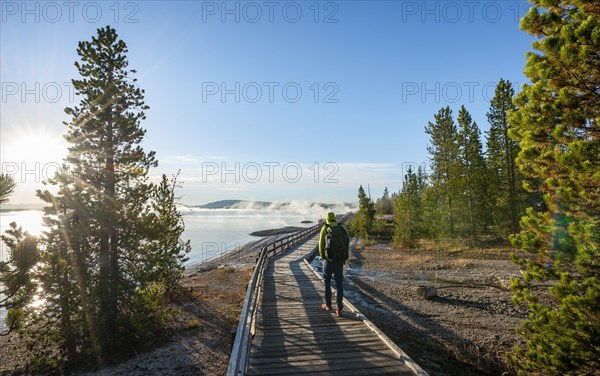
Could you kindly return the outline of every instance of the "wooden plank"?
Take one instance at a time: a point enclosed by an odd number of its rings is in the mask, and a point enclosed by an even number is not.
[[[332,321],[328,320],[314,321],[310,320],[300,321],[291,321],[289,322],[283,322],[275,321],[271,323],[269,322],[265,322],[257,324],[257,328],[258,327],[265,330],[270,329],[276,329],[274,328],[282,329],[295,328],[305,330],[318,330],[324,328],[330,327],[339,328],[343,329],[343,328],[348,326],[353,327],[364,327],[364,324],[356,321]]]
[[[254,358],[251,360],[251,364],[255,364],[272,363],[277,361],[288,362],[316,360],[341,359],[356,357],[368,357],[381,354],[385,348],[380,349],[370,349],[357,352],[345,352],[325,354],[320,353],[310,354],[304,354],[300,355],[296,354],[290,354],[286,356],[259,358]]]
[[[322,341],[299,341],[267,342],[252,344],[252,349],[267,353],[268,354],[292,354],[301,351],[317,351],[330,352],[344,351],[344,349],[351,349],[355,351],[365,346],[365,348],[370,345],[377,345],[382,342],[377,339],[372,337],[362,338],[362,341],[351,342],[342,340]]]
[[[291,336],[293,335],[284,336],[266,335],[253,339],[253,342],[256,341],[253,345],[254,348],[264,351],[269,349],[269,347],[284,347],[289,348],[293,347],[318,346],[322,347],[333,346],[342,346],[349,345],[353,343],[359,346],[364,343],[369,342],[377,342],[377,339],[374,339],[371,333],[366,334],[362,333],[353,335],[340,335],[314,336]]]
[[[248,375],[256,375],[256,374],[277,376],[275,375],[298,376],[340,376],[341,373],[344,376],[369,376],[373,375],[378,376],[398,376],[415,375],[408,371],[399,369],[394,366],[389,367],[383,367],[374,369],[362,370],[345,370],[341,371],[335,370],[314,370],[307,372],[295,372],[289,369],[289,372],[277,373],[270,373],[267,371],[257,373],[249,372]]]
[[[256,334],[252,341],[251,346],[248,374],[325,375],[333,374],[354,375],[375,375],[384,374],[403,375],[414,374],[377,334],[365,324],[363,319],[355,314],[347,314],[341,318],[334,317],[333,311],[327,312],[321,308],[324,293],[323,282],[318,279],[302,260],[306,252],[311,252],[315,245],[275,257],[266,268],[262,281],[260,305],[257,310],[256,325]]]
[[[290,328],[283,330],[280,328],[265,329],[253,339],[258,341],[260,337],[267,338],[272,338],[283,337],[294,338],[300,336],[318,338],[322,338],[326,336],[334,337],[335,336],[345,336],[351,334],[355,334],[362,333],[372,335],[371,330],[362,326],[346,326],[341,331],[339,327],[328,326],[326,327],[320,327],[316,329],[307,330],[307,329]]]
[[[327,322],[322,322],[310,323],[312,322],[301,323],[279,324],[280,323],[266,324],[258,324],[257,327],[261,330],[271,330],[275,329],[284,330],[288,330],[292,329],[299,330],[314,330],[325,329],[331,327],[335,328],[354,327],[364,327],[364,324],[354,321],[350,321],[346,322],[341,322],[337,323]]]
[[[306,307],[306,309],[315,312],[321,312],[325,311],[320,307],[323,301],[320,297],[316,296],[314,298],[300,299],[291,297],[287,299],[281,298],[276,300],[270,299],[261,303],[261,308],[265,306],[287,305],[291,307],[291,308],[296,307]]]
[[[345,362],[314,365],[292,366],[285,368],[269,368],[269,366],[252,366],[249,371],[254,373],[264,375],[288,375],[296,373],[313,374],[317,372],[336,372],[345,375],[368,375],[377,374],[377,370],[380,370],[379,374],[383,373],[385,374],[393,372],[396,375],[414,375],[408,368],[398,365],[384,364],[376,362],[364,361],[358,360],[354,362]]]
[[[342,347],[336,346],[309,345],[288,347],[278,346],[252,347],[252,359],[259,358],[268,358],[294,355],[313,354],[322,354],[326,356],[337,353],[357,353],[370,350],[387,351],[388,349],[386,345],[380,341],[371,341],[366,343],[356,344],[349,344]]]
[[[261,359],[261,363],[251,362],[251,366],[255,368],[260,368],[272,370],[280,372],[281,369],[290,368],[298,368],[320,366],[350,364],[353,366],[348,368],[377,368],[376,365],[393,365],[396,360],[398,359],[388,354],[374,353],[375,354],[350,357],[324,357],[320,359],[306,359],[296,358],[283,360],[279,358],[271,358]]]

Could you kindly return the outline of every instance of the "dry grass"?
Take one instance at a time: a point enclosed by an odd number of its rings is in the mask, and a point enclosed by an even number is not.
[[[466,268],[474,266],[472,262],[467,259],[463,258],[458,258],[454,259],[448,260],[447,264],[450,269],[461,268]]]
[[[422,239],[417,242],[415,247],[411,249],[404,248],[394,243],[389,244],[390,247],[399,252],[405,253],[419,256],[428,255],[433,259],[444,259],[451,258],[474,259],[499,260],[510,259],[511,254],[516,250],[509,245],[489,245],[483,246],[473,245],[463,240],[458,239],[442,240],[437,241],[426,239]],[[363,250],[371,247],[363,245],[360,247],[356,249]],[[456,265],[460,265],[462,261],[456,261]],[[428,261],[425,259],[419,259],[423,262]],[[410,257],[406,260],[410,263]],[[402,258],[407,256],[398,256]]]
[[[403,267],[408,267],[420,265],[427,262],[432,260],[433,256],[429,255],[419,254],[411,254],[402,252],[402,253],[398,252],[391,255],[389,258],[392,261],[396,261],[400,262]]]
[[[430,239],[418,239],[416,248],[427,251],[439,251],[458,252],[481,251],[492,252],[499,251],[514,250],[507,239],[499,238],[482,238],[476,241],[469,239],[462,239],[438,239],[434,240]]]
[[[196,319],[191,319],[193,320],[189,320],[186,325],[186,329],[191,330],[191,329],[195,329],[201,326],[201,324],[200,320]]]
[[[217,268],[188,277],[182,281],[182,285],[190,291],[198,303],[227,318],[232,323],[236,323],[239,318],[241,311],[246,291],[246,286],[251,276],[252,268],[241,269],[237,269],[229,267]]]
[[[241,269],[223,267],[185,277],[181,282],[182,288],[175,289],[166,296],[166,302],[173,311],[173,318],[168,325],[168,332],[163,343],[149,343],[147,347],[139,348],[139,358],[131,359],[102,371],[102,374],[197,374],[226,375],[230,347],[230,330],[237,325],[242,307],[248,281],[251,275],[251,267]],[[26,340],[15,332],[8,336],[0,337],[0,375],[23,373],[23,366],[30,360]],[[140,369],[144,369],[145,373],[140,373]]]
[[[357,294],[364,302],[360,309],[393,340],[430,373],[449,376],[462,375],[500,375],[511,370],[504,360],[504,353],[510,350],[517,340],[515,329],[526,314],[521,307],[514,307],[511,300],[512,295],[506,285],[508,278],[518,272],[518,267],[510,261],[510,255],[514,251],[508,247],[490,244],[482,248],[472,247],[465,242],[453,240],[442,242],[421,241],[419,249],[408,249],[389,243],[363,247],[352,253],[361,269],[352,279],[353,285],[347,289]],[[438,289],[438,297],[430,300],[417,299],[415,289],[422,284],[429,284]]]

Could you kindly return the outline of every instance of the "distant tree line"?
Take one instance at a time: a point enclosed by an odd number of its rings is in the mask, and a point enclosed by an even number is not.
[[[429,169],[409,167],[404,177],[401,190],[390,195],[386,186],[383,195],[374,202],[367,197],[361,185],[358,192],[359,208],[356,218],[352,223],[356,233],[367,236],[375,229],[376,216],[393,215],[394,224],[393,237],[398,244],[409,247],[415,246],[419,238],[435,239],[462,238],[476,241],[484,236],[502,236],[519,233],[519,220],[525,214],[527,206],[539,211],[544,207],[540,194],[536,192],[536,180],[524,175],[519,169],[516,162],[520,149],[519,143],[509,137],[509,113],[515,109],[513,102],[514,90],[509,81],[501,79],[496,88],[487,116],[490,125],[483,142],[480,129],[465,107],[461,106],[455,119],[450,107],[441,108],[424,129],[430,138],[428,148],[431,163]]]
[[[351,223],[355,233],[367,238],[375,230],[376,216],[393,215],[394,225],[394,240],[402,246],[413,247],[419,239],[437,239],[460,238],[476,241],[483,236],[504,236],[508,234],[516,234],[519,230],[519,220],[524,214],[527,207],[543,208],[540,194],[527,191],[524,186],[536,187],[535,181],[524,176],[517,167],[516,160],[520,150],[519,143],[509,137],[509,111],[516,109],[513,103],[514,89],[509,81],[500,78],[487,115],[490,126],[483,141],[479,127],[465,107],[461,105],[456,120],[450,107],[441,108],[431,121],[425,126],[425,133],[430,136],[428,148],[431,163],[429,169],[409,167],[404,177],[401,190],[390,195],[387,186],[382,195],[374,203],[361,186],[358,193],[359,207],[356,217]]]
[[[455,123],[450,107],[441,108],[424,130],[430,137],[428,149],[431,159],[431,171],[409,169],[405,175],[401,191],[392,195],[394,214],[394,240],[402,246],[412,247],[421,238],[477,238],[483,235],[495,234],[508,237],[516,250],[512,257],[521,270],[523,276],[510,278],[514,303],[528,306],[529,316],[516,331],[525,339],[506,357],[519,375],[597,375],[600,367],[600,180],[600,8],[596,2],[583,0],[530,0],[534,4],[521,22],[521,28],[536,38],[532,45],[536,52],[528,52],[525,73],[531,81],[515,98],[510,82],[500,79],[487,115],[490,128],[486,135],[484,151],[479,128],[462,105]],[[382,203],[388,200],[387,189],[376,207],[379,214],[390,214]]]
[[[519,151],[519,144],[508,136],[509,126],[508,113],[515,108],[512,102],[514,91],[510,82],[502,79],[498,83],[487,117],[490,127],[486,134],[484,150],[480,129],[464,105],[460,107],[456,121],[450,107],[441,108],[424,129],[430,137],[428,148],[431,164],[427,174],[420,166],[415,172],[411,167],[406,173],[402,187],[394,203],[395,215],[394,239],[403,246],[413,246],[418,239],[465,238],[476,240],[485,235],[499,235],[514,234],[519,231],[518,220],[529,206],[540,208],[539,195],[527,192],[523,186],[524,181],[533,184],[517,168],[516,161]]]

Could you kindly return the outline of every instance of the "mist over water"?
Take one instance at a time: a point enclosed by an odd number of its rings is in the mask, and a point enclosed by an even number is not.
[[[258,230],[279,228],[287,226],[305,227],[311,225],[299,223],[304,220],[310,220],[315,222],[320,218],[313,216],[309,216],[292,212],[285,212],[273,210],[257,209],[195,209],[183,212],[185,227],[183,238],[191,240],[192,250],[188,256],[189,258],[188,264],[193,264],[205,261],[239,247],[248,242],[260,239],[260,237],[251,236],[250,233]]]
[[[243,202],[228,209],[205,209],[181,206],[179,209],[183,216],[185,227],[182,240],[191,240],[192,251],[188,254],[189,259],[186,265],[190,265],[200,263],[242,246],[247,243],[262,238],[249,235],[251,232],[268,229],[274,229],[288,226],[303,227],[309,227],[324,217],[328,211],[333,211],[337,214],[342,214],[354,209],[346,204],[335,205],[328,210],[317,204],[299,201],[284,204],[274,203],[268,206],[262,206],[249,202]],[[8,229],[11,222],[15,222],[33,235],[40,235],[42,230],[42,210],[25,210],[21,211],[6,211],[0,212],[0,232],[3,233]],[[2,243],[0,247],[0,258],[4,260],[8,257],[6,246]],[[0,317],[3,321],[5,314],[4,310],[0,309]],[[308,220],[314,223],[300,223]]]
[[[261,238],[248,235],[254,231],[279,228],[287,226],[308,227],[311,223],[301,224],[307,220],[316,223],[319,219],[323,219],[328,211],[333,211],[338,215],[354,209],[346,204],[333,205],[329,210],[315,203],[297,201],[288,203],[272,203],[268,206],[264,206],[251,202],[242,202],[228,209],[205,209],[193,207],[180,206],[179,209],[183,216],[185,227],[183,239],[191,241],[192,249],[189,255],[188,264],[203,261],[251,241]],[[33,235],[40,235],[43,230],[41,210],[28,210],[18,211],[0,211],[0,232],[4,233],[13,221]],[[0,255],[3,259],[7,257],[5,246],[2,246]]]
[[[229,209],[180,208],[186,227],[184,239],[191,239],[192,249],[189,256],[188,264],[202,262],[236,248],[251,241],[261,239],[249,234],[255,231],[280,228],[288,226],[303,227],[309,227],[325,217],[328,210],[341,214],[353,209],[345,204],[334,205],[331,209],[326,209],[318,204],[305,202],[275,203],[265,206],[252,202],[243,202],[234,205]],[[300,223],[303,221],[312,221],[312,223]]]

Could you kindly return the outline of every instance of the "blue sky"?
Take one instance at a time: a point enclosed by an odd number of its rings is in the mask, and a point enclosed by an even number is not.
[[[530,6],[524,1],[383,1],[209,2],[193,1],[69,2],[1,2],[0,75],[2,90],[0,118],[2,171],[16,176],[19,186],[12,203],[35,203],[34,191],[67,153],[62,122],[69,120],[62,109],[79,103],[69,83],[77,74],[75,67],[77,41],[89,40],[99,26],[112,25],[128,45],[130,66],[138,71],[139,86],[146,90],[146,102],[151,107],[143,124],[147,131],[144,148],[156,151],[160,164],[151,176],[180,172],[182,202],[192,204],[231,198],[277,201],[287,200],[343,202],[355,201],[358,184],[369,185],[373,196],[378,197],[386,186],[397,192],[407,165],[427,163],[425,125],[442,106],[450,105],[456,114],[463,103],[483,130],[488,129],[486,115],[496,82],[502,77],[513,82],[517,88],[527,81],[522,72],[532,39],[519,29],[519,19]]]

